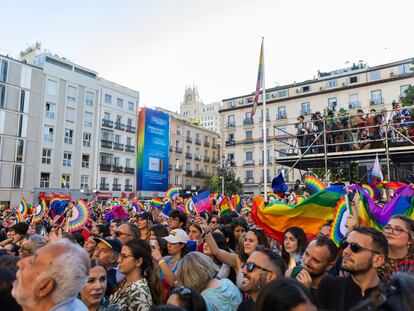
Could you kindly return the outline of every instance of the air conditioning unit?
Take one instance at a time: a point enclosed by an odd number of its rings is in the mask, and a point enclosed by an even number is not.
[[[394,72],[390,72],[390,77],[394,77],[395,76]]]

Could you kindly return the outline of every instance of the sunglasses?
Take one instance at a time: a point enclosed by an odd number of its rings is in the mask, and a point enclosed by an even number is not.
[[[245,268],[246,266],[246,271],[250,273],[251,272],[256,268],[257,268],[263,271],[270,272],[274,272],[270,270],[269,270],[258,265],[252,262],[248,262],[247,264],[247,261],[244,265]]]
[[[343,242],[341,246],[342,249],[344,250],[349,246],[352,252],[356,254],[364,250],[370,251],[374,253],[381,254],[379,251],[373,250],[362,246],[355,242],[350,242],[352,243],[347,242]]]

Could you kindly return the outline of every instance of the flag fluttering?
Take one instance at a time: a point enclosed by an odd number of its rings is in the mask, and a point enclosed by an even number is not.
[[[197,195],[192,197],[192,202],[193,200],[195,210],[198,214],[205,211],[209,211],[211,209],[212,205],[210,201],[210,192],[211,191],[207,190],[203,192],[202,192]]]
[[[253,118],[257,108],[257,103],[258,105],[260,91],[263,87],[264,71],[264,67],[263,42],[263,38],[261,46],[259,63],[257,80],[256,87],[255,95],[251,113],[251,119],[253,122]]]

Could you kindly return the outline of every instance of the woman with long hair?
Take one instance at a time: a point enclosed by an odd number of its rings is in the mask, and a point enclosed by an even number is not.
[[[117,307],[120,311],[127,310],[132,310],[145,311],[150,310],[153,305],[160,303],[161,291],[161,283],[160,283],[158,267],[153,260],[151,254],[151,248],[148,242],[140,239],[127,241],[123,247],[119,256],[119,271],[126,276],[122,281],[118,283],[118,288],[110,297],[109,301]]]
[[[292,268],[300,264],[300,261],[305,250],[307,246],[307,240],[306,235],[302,229],[297,227],[290,227],[285,231],[284,235],[284,239],[282,247],[282,256],[288,269]]]
[[[399,271],[405,272],[414,271],[414,220],[405,215],[394,215],[382,229],[388,243],[389,254],[384,264],[378,270],[378,274],[381,279],[388,284],[391,282],[391,278],[393,274]]]

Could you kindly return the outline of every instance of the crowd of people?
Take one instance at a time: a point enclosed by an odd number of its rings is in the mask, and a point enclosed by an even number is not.
[[[323,117],[319,111],[312,114],[310,122],[306,122],[303,115],[298,117],[296,127],[297,131],[296,136],[298,147],[301,153],[323,153],[325,135],[323,135],[324,129],[326,132],[326,138],[328,146],[328,152],[375,149],[383,147],[386,141],[390,144],[397,145],[403,143],[405,139],[411,139],[414,143],[414,117],[408,109],[402,107],[400,103],[393,103],[393,110],[389,111],[385,108],[380,111],[372,108],[367,115],[362,109],[358,109],[356,115],[349,116],[343,111],[338,112],[336,116],[334,111],[328,111],[327,116]]]
[[[300,227],[292,227],[286,230],[280,243],[267,235],[254,222],[247,207],[240,214],[235,211],[223,216],[216,210],[189,215],[180,210],[173,210],[168,217],[156,209],[135,213],[131,210],[126,218],[104,219],[105,206],[91,203],[92,213],[89,227],[75,232],[67,232],[49,216],[37,223],[18,222],[11,226],[2,220],[0,227],[0,310],[110,310],[114,311],[139,310],[235,311],[254,310],[414,310],[414,220],[404,215],[394,215],[381,231],[359,225],[357,219],[351,216],[347,221],[348,235],[339,248],[329,237],[330,222],[323,225],[318,235],[310,239]],[[250,204],[252,200],[243,200],[244,205]]]

